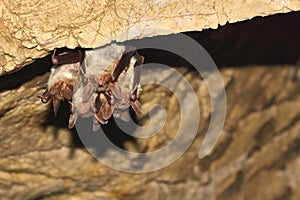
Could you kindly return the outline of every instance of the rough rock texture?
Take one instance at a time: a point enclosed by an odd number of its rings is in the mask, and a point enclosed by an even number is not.
[[[236,22],[252,18],[256,16],[265,16],[277,13],[282,13],[299,10],[300,4],[299,0],[268,0],[252,1],[236,0],[232,1],[224,0],[217,1],[211,0],[176,1],[172,0],[138,1],[124,1],[120,0],[108,1],[66,0],[62,1],[52,0],[18,0],[14,1],[0,0],[0,45],[0,75],[17,70],[22,67],[38,58],[45,56],[56,47],[66,46],[73,48],[78,46],[85,47],[95,47],[100,46],[113,40],[122,41],[130,39],[166,34],[169,33],[200,30],[210,28],[216,28],[229,22]]]
[[[226,68],[221,71],[227,92],[228,110],[223,135],[210,156],[199,160],[197,153],[209,120],[209,96],[202,81],[196,73],[181,67],[176,69],[182,72],[191,83],[199,96],[201,111],[201,122],[198,136],[189,150],[171,166],[155,172],[139,174],[124,173],[111,169],[96,161],[82,146],[78,140],[76,132],[72,132],[67,129],[67,109],[62,109],[55,118],[50,106],[42,104],[35,96],[41,93],[49,73],[44,74],[37,71],[35,66],[29,66],[7,77],[2,77],[1,81],[7,81],[5,86],[1,85],[0,100],[0,145],[1,149],[0,164],[0,193],[1,199],[142,199],[229,199],[299,199],[300,167],[300,122],[299,92],[300,82],[290,78],[290,73],[294,68],[290,66],[278,66],[274,67],[256,66],[241,68]],[[145,112],[152,103],[160,103],[166,107],[168,114],[172,118],[166,122],[167,129],[163,129],[161,133],[172,139],[173,128],[177,126],[178,120],[176,100],[169,91],[159,87],[146,86],[141,97]],[[147,141],[126,142],[125,147],[137,150],[149,151],[164,146],[167,140],[161,139],[157,136]],[[28,75],[29,79],[21,84],[12,81]],[[112,132],[108,134],[112,137],[122,137],[122,133]],[[29,77],[33,73],[40,76]],[[110,157],[108,151],[103,155]]]
[[[222,68],[221,73],[227,90],[227,115],[223,135],[209,156],[202,159],[198,159],[198,151],[208,124],[211,111],[207,90],[201,78],[184,62],[149,53],[142,52],[149,62],[157,62],[167,60],[188,79],[199,96],[199,105],[201,109],[201,121],[198,135],[193,144],[183,156],[172,165],[159,171],[141,174],[132,174],[120,172],[105,166],[96,160],[83,146],[76,131],[67,129],[69,111],[67,104],[63,104],[55,118],[51,106],[42,104],[36,96],[43,92],[49,75],[49,56],[23,68],[18,72],[0,77],[0,199],[115,199],[229,199],[299,199],[300,169],[300,109],[299,105],[300,95],[300,74],[293,68],[299,57],[299,12],[286,15],[279,15],[225,26],[215,31],[206,30],[201,33],[189,33],[194,38],[198,39],[209,52],[220,68],[225,65],[234,67]],[[107,136],[116,144],[131,151],[146,152],[161,148],[171,140],[178,123],[178,109],[176,99],[170,91],[160,87],[145,86],[140,98],[145,114],[152,103],[160,103],[166,107],[169,119],[159,135],[148,140],[135,140],[114,129],[114,124],[107,128]],[[23,63],[27,56],[33,58],[44,55],[55,46],[72,45],[64,37],[54,41],[62,43],[42,43],[29,50],[28,46],[36,41],[46,41],[49,36],[35,35],[27,25],[19,38],[25,40],[12,40],[12,37],[0,37],[1,44],[10,44],[9,49],[12,53],[5,54],[0,60],[5,64],[7,59],[15,68],[15,63]],[[20,16],[17,11],[23,7],[16,2],[6,2],[1,8],[11,7],[10,13],[15,16]],[[54,30],[70,37],[63,30],[72,30],[68,27],[61,22],[67,19],[60,17],[61,26]],[[270,1],[269,5],[284,5],[286,1]],[[32,15],[23,11],[23,19],[28,19],[28,24],[36,22],[25,16]],[[44,5],[43,1],[26,6],[34,8]],[[240,5],[236,10],[250,4],[246,2],[241,6],[238,2],[224,5]],[[27,40],[23,37],[45,37],[45,39]],[[111,158],[107,148],[103,153],[104,158]],[[10,33],[6,27],[1,25],[1,33]],[[1,9],[1,16],[5,16],[7,9]],[[141,123],[149,120],[145,117],[140,119]],[[247,10],[243,14],[247,15],[252,12]],[[278,12],[282,11],[282,6],[278,6]],[[53,11],[50,5],[46,11]],[[35,16],[37,20],[43,16]],[[17,60],[16,55],[23,58]],[[64,12],[69,12],[62,6]],[[125,160],[120,165],[129,162]],[[1,23],[8,23],[5,19]],[[48,26],[41,27],[47,30]]]

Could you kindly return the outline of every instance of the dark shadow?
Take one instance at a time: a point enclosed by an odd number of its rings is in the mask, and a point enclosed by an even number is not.
[[[104,131],[107,138],[115,145],[122,149],[125,149],[124,143],[127,142],[137,143],[134,137],[130,135],[129,135],[118,127],[118,125],[117,125],[115,120],[116,119],[111,118],[108,124],[103,126],[102,125],[103,131]],[[122,125],[122,123],[125,124],[127,123],[121,120],[117,119],[116,120],[118,120],[118,123]],[[135,117],[135,113],[134,115],[131,111],[131,117],[134,121]],[[131,108],[130,110],[132,111]],[[133,129],[132,132],[134,131]]]
[[[109,119],[109,123],[105,125],[102,125],[101,127],[106,136],[111,142],[117,146],[122,149],[124,149],[124,143],[128,141],[135,142],[134,137],[131,136],[127,134],[118,127],[114,119]],[[50,103],[49,105],[51,111],[47,113],[47,123],[43,125],[46,126],[44,127],[51,125],[57,127],[57,129],[62,128],[66,128],[68,125],[69,117],[71,113],[69,104],[66,102],[62,102],[56,116],[54,116],[53,107]],[[72,146],[76,148],[80,148],[84,147],[78,134],[75,126],[71,131],[73,132],[72,137]],[[86,119],[80,118],[78,119],[82,121],[86,124],[85,126],[85,130],[86,134],[95,134],[97,133],[92,131],[92,122],[91,118]],[[131,111],[131,116],[133,120],[135,120],[135,116]],[[101,146],[104,152],[106,150],[105,146]],[[118,123],[127,123],[120,120],[119,121]],[[100,145],[101,141],[99,141]]]
[[[185,32],[185,34],[198,42],[210,55],[218,67],[231,66],[264,65],[269,65],[296,64],[300,57],[300,12],[291,12],[293,13],[280,14],[264,17],[257,17],[253,19],[241,22],[221,26],[217,29],[209,29],[198,32]],[[138,52],[145,57],[145,63],[159,63],[171,66],[190,66],[190,64],[182,58],[169,52],[155,49],[142,49]],[[159,36],[162,37],[169,37],[167,36]]]
[[[95,153],[99,156],[104,155],[106,151],[112,147],[111,143],[121,149],[125,149],[125,142],[132,142],[135,146],[136,142],[134,137],[128,134],[121,129],[119,127],[116,122],[114,118],[110,118],[107,124],[101,126],[100,131],[96,131],[96,132],[92,130],[92,123],[93,123],[91,118],[83,118],[79,117],[76,124],[76,128],[74,128],[74,136],[73,141],[75,147],[81,147],[85,146],[85,147],[93,149]],[[116,119],[120,125],[127,123],[117,119]],[[81,138],[85,142],[84,145],[81,141]],[[135,120],[133,115],[131,119]],[[130,130],[131,133],[135,130]]]
[[[191,37],[200,43],[209,53],[217,65],[221,67],[226,66],[236,66],[259,65],[269,65],[296,64],[300,57],[300,12],[291,12],[293,13],[280,14],[264,17],[255,17],[254,19],[227,25],[220,27],[216,30],[205,30],[201,32],[189,32],[185,34]]]
[[[0,92],[7,90],[11,90],[19,88],[20,86],[36,77],[37,76],[42,75],[50,71],[51,66],[52,67],[51,61],[51,57],[50,55],[40,59],[38,59],[33,63],[29,65],[24,67],[18,71],[11,74],[7,74],[3,76],[0,76]]]

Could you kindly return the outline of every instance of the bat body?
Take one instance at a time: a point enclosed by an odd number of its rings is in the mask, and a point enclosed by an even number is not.
[[[87,117],[94,117],[93,127],[96,131],[100,126],[100,124],[106,124],[112,115],[125,121],[130,121],[128,109],[131,106],[138,116],[141,114],[141,106],[137,99],[138,97],[141,68],[144,58],[138,54],[134,48],[116,44],[113,43],[104,47],[93,49],[84,50],[80,49],[63,51],[59,53],[54,52],[52,56],[52,62],[58,65],[51,69],[51,74],[48,82],[48,86],[43,95],[39,96],[44,104],[52,98],[53,106],[56,114],[58,110],[60,101],[66,100],[70,103],[72,113],[69,120],[69,128],[72,128],[76,122],[78,116]]]

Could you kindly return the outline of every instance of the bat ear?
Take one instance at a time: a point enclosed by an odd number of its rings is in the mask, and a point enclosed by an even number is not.
[[[102,112],[102,115],[104,120],[108,120],[112,115],[114,110],[114,106],[111,105],[107,102],[101,107],[100,112]]]
[[[142,108],[140,102],[137,100],[133,101],[130,102],[131,106],[135,112],[137,116],[141,116],[142,114]]]
[[[69,129],[73,128],[77,120],[78,116],[77,112],[73,112],[75,113],[70,114],[69,123],[68,127]]]
[[[52,101],[53,106],[54,110],[54,113],[56,117],[58,110],[60,106],[60,102],[57,98],[53,98]]]
[[[102,103],[102,102],[100,98],[100,94],[98,94],[95,100],[95,112],[98,113],[101,107]]]
[[[98,122],[102,124],[107,124],[108,122],[108,121],[103,119],[103,116],[101,111],[97,112],[99,113],[94,114],[94,116],[97,121],[98,124]],[[94,129],[94,125],[96,124],[93,124],[93,131]]]

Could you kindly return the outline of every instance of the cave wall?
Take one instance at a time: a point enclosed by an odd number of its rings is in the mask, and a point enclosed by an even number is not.
[[[57,4],[53,7],[43,1],[27,4],[26,1],[11,3],[3,1],[2,12],[2,16],[7,16],[1,23],[6,25],[1,27],[1,34],[8,33],[5,37],[0,37],[2,52],[1,63],[4,73],[16,69],[22,69],[0,77],[0,199],[146,199],[226,199],[299,199],[300,167],[299,118],[300,114],[299,99],[299,73],[295,68],[299,54],[298,24],[299,13],[290,13],[295,21],[288,18],[289,14],[258,18],[245,22],[224,25],[228,21],[232,22],[277,12],[286,12],[297,9],[297,2],[273,1],[255,3],[260,12],[247,10],[239,17],[235,13],[241,8],[250,8],[251,3],[242,4],[236,1],[233,8],[228,8],[234,4],[223,3],[226,11],[222,19],[211,15],[192,15],[192,20],[201,19],[197,28],[186,23],[190,27],[183,30],[199,30],[210,27],[215,29],[218,23],[224,26],[216,30],[206,30],[186,33],[200,42],[211,55],[221,69],[222,78],[226,87],[227,103],[227,114],[222,136],[212,152],[200,160],[197,154],[211,114],[208,92],[202,79],[185,63],[172,58],[159,57],[151,52],[142,51],[148,62],[163,61],[182,73],[191,83],[198,96],[201,110],[201,121],[198,135],[193,144],[183,156],[170,166],[158,171],[139,174],[124,173],[107,167],[99,162],[85,149],[75,129],[67,130],[69,110],[68,104],[63,104],[56,117],[50,104],[42,104],[36,96],[42,94],[45,89],[51,65],[49,55],[23,68],[23,65],[47,54],[55,47],[65,46],[74,47],[78,45],[89,46],[93,44],[97,46],[109,41],[116,32],[112,31],[93,39],[95,43],[77,36],[87,34],[82,27],[89,28],[90,24],[80,23],[65,25],[71,21],[60,11],[69,12],[65,7]],[[121,139],[124,149],[149,151],[164,146],[173,135],[173,128],[177,126],[178,118],[175,97],[167,89],[149,86],[144,87],[140,99],[146,112],[153,102],[165,105],[169,116],[175,116],[166,122],[166,127],[163,131],[165,137],[155,137],[148,140],[133,140],[109,127],[107,135],[117,144]],[[24,11],[29,7],[42,9],[46,5],[45,16],[35,16],[34,21],[29,17],[35,14]],[[91,13],[98,6],[86,10],[78,9],[95,19],[100,17]],[[31,28],[41,18],[52,21],[36,26],[38,30]],[[109,10],[120,5],[116,3],[105,7]],[[39,33],[49,28],[50,36]],[[8,17],[7,12],[18,18]],[[205,19],[217,19],[216,23]],[[267,21],[278,18],[271,24]],[[108,150],[103,155],[110,157]],[[268,4],[270,8],[258,6]],[[52,22],[57,28],[51,29]],[[73,10],[75,17],[78,10]],[[59,14],[61,17],[50,17]],[[160,26],[167,27],[168,23]],[[86,20],[79,17],[77,20]]]
[[[36,96],[43,92],[49,73],[45,72],[33,71],[39,67],[34,66],[28,71],[24,69],[11,75],[8,79],[19,79],[27,75],[31,78],[21,83],[7,82],[8,86],[0,91],[0,193],[1,199],[43,199],[47,200],[54,199],[157,199],[223,199],[299,199],[300,195],[298,187],[300,182],[299,176],[300,160],[299,153],[300,149],[299,120],[300,113],[299,100],[299,94],[300,82],[292,79],[289,74],[295,67],[288,65],[272,66],[252,66],[237,68],[222,68],[221,73],[226,87],[227,99],[227,112],[225,125],[222,131],[222,135],[217,144],[209,155],[199,160],[198,155],[199,148],[203,140],[203,135],[209,122],[210,112],[209,94],[199,76],[185,67],[177,67],[192,84],[198,95],[201,111],[201,121],[198,135],[189,149],[175,162],[171,165],[158,171],[136,174],[121,172],[106,166],[95,159],[91,153],[87,151],[80,141],[76,131],[67,129],[69,111],[67,105],[63,105],[55,118],[51,104],[43,105]],[[143,93],[140,98],[145,113],[152,104],[159,103],[166,108],[169,118],[165,125],[167,127],[157,137],[133,142],[124,138],[124,133],[120,133],[112,127],[108,128],[106,134],[116,144],[120,139],[127,142],[123,146],[128,150],[143,150],[152,151],[165,145],[174,137],[174,127],[177,127],[179,116],[174,95],[164,88],[156,88],[149,85],[144,88]],[[109,148],[102,155],[110,160]],[[37,73],[33,78],[29,75],[33,73]],[[139,169],[148,167],[141,165]],[[124,166],[128,161],[124,160]]]

